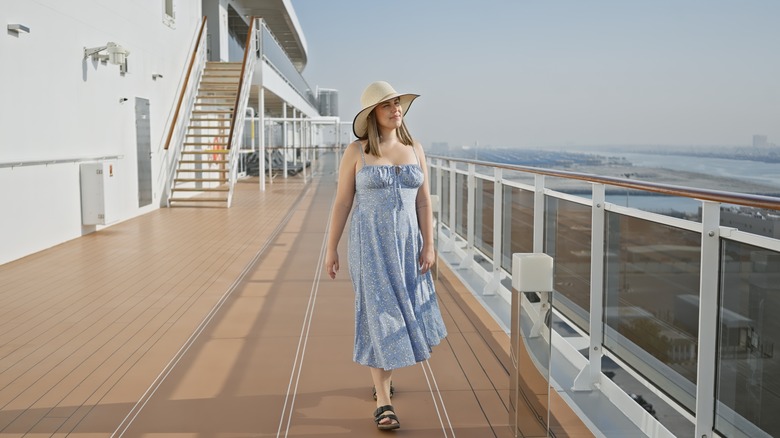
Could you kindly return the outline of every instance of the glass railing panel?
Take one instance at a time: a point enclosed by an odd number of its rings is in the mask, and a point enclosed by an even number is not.
[[[780,238],[780,211],[769,210],[765,209],[731,205],[723,205],[720,214],[720,222],[722,226],[731,227],[756,235],[775,238]]]
[[[718,403],[716,407],[716,429],[729,437],[780,437],[780,344],[780,269],[780,253],[724,239],[722,246],[721,287],[721,305],[719,311],[718,355],[716,389]]]
[[[697,368],[698,311],[701,237],[699,233],[607,211],[606,222],[605,309],[605,335],[604,344],[628,364],[691,411],[695,410],[695,387]]]
[[[547,196],[545,211],[545,252],[555,259],[554,287],[557,294],[557,305],[560,311],[584,331],[589,333],[590,291],[591,236],[592,215],[590,206],[583,205],[549,196]]]
[[[612,187],[607,189],[606,201],[613,204],[665,215],[697,222],[701,222],[701,201],[691,198],[661,194],[621,188]]]
[[[534,193],[529,191],[505,185],[503,188],[502,249],[501,267],[509,272],[512,272],[512,253],[533,253],[533,225]]]
[[[438,180],[437,176],[438,169],[430,168],[429,167],[428,172],[429,193],[432,195],[441,194],[438,186]]]
[[[449,214],[450,208],[450,170],[442,170],[442,179],[441,177],[442,185],[440,194],[441,206],[441,219],[443,224],[451,228],[450,218]]]
[[[455,233],[459,235],[465,239],[467,237],[468,215],[467,207],[468,197],[467,176],[463,174],[457,173],[455,182],[456,186],[455,195],[456,193],[455,206]]]
[[[494,182],[476,178],[475,216],[475,247],[490,258],[493,258],[493,241],[494,195]]]
[[[262,52],[266,59],[299,94],[310,103],[313,107],[317,108],[318,106],[312,89],[300,73],[295,67],[283,49],[267,28],[268,27],[262,26]]]

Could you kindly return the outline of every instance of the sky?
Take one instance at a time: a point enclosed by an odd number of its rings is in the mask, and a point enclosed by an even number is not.
[[[452,147],[480,145],[484,147],[557,148],[600,145],[644,145],[729,146],[750,145],[754,134],[767,135],[769,142],[780,146],[780,0],[437,0],[291,0],[308,45],[308,63],[303,75],[312,87],[338,89],[340,119],[350,121],[360,109],[360,94],[371,81],[386,80],[398,91],[420,94],[405,119],[412,135],[425,146],[444,141]]]

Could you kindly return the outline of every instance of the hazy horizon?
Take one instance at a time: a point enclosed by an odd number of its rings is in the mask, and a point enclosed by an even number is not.
[[[780,1],[764,0],[745,2],[691,0],[684,2],[665,0],[641,3],[610,0],[513,1],[509,0],[422,2],[407,0],[384,3],[353,0],[292,0],[307,42],[309,57],[304,76],[312,87],[338,89],[340,119],[350,121],[359,108],[359,97],[366,85],[375,80],[387,80],[400,92],[420,93],[405,119],[413,135],[425,145],[444,141],[451,146],[474,145],[527,148],[585,147],[594,145],[751,146],[753,135],[766,135],[769,143],[780,144]]]

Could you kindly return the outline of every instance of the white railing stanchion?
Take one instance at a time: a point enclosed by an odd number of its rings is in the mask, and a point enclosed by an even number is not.
[[[258,18],[252,18],[250,25],[250,29],[245,50],[240,85],[236,102],[234,106],[232,119],[231,136],[229,140],[230,150],[228,154],[228,162],[229,170],[228,179],[229,189],[228,193],[227,206],[231,206],[235,186],[238,176],[238,163],[245,125],[246,110],[248,103],[251,87],[251,78],[253,74],[257,59],[256,52],[256,45],[258,40],[256,36],[259,28],[262,24]]]
[[[512,364],[510,371],[510,405],[509,420],[513,436],[541,436],[538,429],[541,425],[545,432],[544,436],[549,436],[550,426],[550,357],[552,338],[551,319],[553,300],[553,257],[543,253],[513,253],[512,260],[511,321],[510,326],[510,357]],[[539,303],[533,303],[526,298],[526,294],[536,294],[539,299]],[[534,412],[537,421],[528,421],[528,410]],[[544,392],[541,392],[540,375],[544,380]]]
[[[606,197],[604,184],[593,184],[592,191],[591,222],[591,255],[590,278],[590,310],[589,331],[590,337],[589,344],[588,363],[575,378],[572,389],[576,391],[592,391],[600,381],[601,375],[601,364],[603,352],[603,322],[604,280],[605,207]]]
[[[456,162],[452,161],[449,161],[449,173],[448,177],[449,181],[449,193],[448,214],[449,226],[448,224],[449,232],[449,239],[445,242],[445,246],[443,250],[445,252],[453,251],[455,247],[457,233],[456,232],[455,220],[456,210],[456,202],[455,198],[456,194]]]
[[[706,438],[711,438],[713,434],[715,403],[715,388],[716,374],[718,326],[718,303],[720,252],[720,202],[702,201],[701,263],[700,268],[699,310],[698,333],[698,354],[696,392],[696,412],[695,437]]]
[[[466,243],[466,255],[459,265],[459,269],[470,269],[474,261],[475,251],[475,207],[475,175],[476,169],[474,164],[468,164],[467,185],[467,211],[466,218],[467,222]]]
[[[536,253],[544,253],[545,212],[545,199],[544,195],[545,181],[544,175],[536,174],[534,177],[535,190],[534,195],[533,230],[533,251]]]
[[[483,292],[484,295],[494,295],[500,286],[501,277],[502,244],[503,196],[502,169],[498,168],[494,168],[493,211],[493,259],[492,268],[493,270],[490,282],[486,286]]]

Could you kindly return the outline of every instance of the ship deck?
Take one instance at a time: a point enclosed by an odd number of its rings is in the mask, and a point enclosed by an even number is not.
[[[313,178],[305,183],[300,176],[276,180],[261,193],[256,179],[248,178],[237,185],[232,208],[162,208],[1,266],[0,278],[0,437],[92,437],[115,436],[149,437],[382,436],[370,417],[374,408],[369,370],[352,362],[353,330],[353,295],[345,261],[335,281],[322,270],[327,220],[335,191],[332,158],[329,166],[315,161]],[[509,437],[509,337],[445,265],[440,266],[436,286],[449,335],[433,352],[431,360],[394,372],[395,404],[402,426],[395,434],[423,437]],[[592,436],[576,417],[557,409],[557,420],[566,431],[556,436]],[[346,238],[339,253],[346,259]]]

